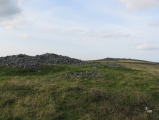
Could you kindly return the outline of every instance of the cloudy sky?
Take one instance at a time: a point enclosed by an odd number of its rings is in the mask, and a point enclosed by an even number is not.
[[[140,59],[159,62],[159,56],[158,58],[159,48],[159,0],[0,0],[0,56],[10,55],[23,53],[24,54],[33,55],[47,53],[52,53],[69,56],[75,58],[86,60],[95,59],[100,59],[108,57]]]

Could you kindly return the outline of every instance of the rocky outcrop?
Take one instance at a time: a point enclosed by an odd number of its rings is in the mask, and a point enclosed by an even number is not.
[[[84,64],[85,62],[81,60],[76,59],[65,56],[63,56],[55,54],[45,53],[47,54],[32,56],[30,56],[23,54],[16,55],[4,57],[0,57],[0,66],[18,67],[26,68],[29,67],[33,67],[44,64],[68,64],[66,65],[73,64]]]

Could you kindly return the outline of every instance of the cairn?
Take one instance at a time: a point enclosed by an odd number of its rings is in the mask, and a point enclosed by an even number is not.
[[[30,56],[23,54],[8,56],[4,57],[0,57],[0,67],[4,66],[9,67],[17,67],[24,68],[31,67],[35,67],[39,65],[46,64],[62,64],[69,65],[74,64],[78,65],[86,63],[84,61],[72,58],[65,56],[54,54],[47,53],[45,54],[33,56]]]

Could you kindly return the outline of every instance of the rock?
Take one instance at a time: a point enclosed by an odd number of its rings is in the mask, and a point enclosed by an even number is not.
[[[78,78],[91,77],[95,77],[100,78],[98,77],[103,77],[103,75],[99,73],[91,71],[86,71],[88,70],[84,71],[80,71],[67,73],[66,72],[65,76],[70,77]]]
[[[115,67],[122,68],[126,68],[120,64],[116,63],[111,63],[113,62],[105,64],[110,67]]]
[[[152,113],[154,111],[150,110],[147,110],[147,113]]]
[[[47,54],[33,56],[29,56],[24,54],[14,55],[12,56],[0,57],[0,66],[15,67],[25,68],[30,67],[35,67],[39,65],[46,64],[64,64],[68,65],[72,64],[76,64],[78,65],[86,63],[87,62],[85,62],[81,60],[76,59],[65,56],[63,56],[55,54],[45,53]]]
[[[146,112],[148,109],[148,107],[145,107]]]

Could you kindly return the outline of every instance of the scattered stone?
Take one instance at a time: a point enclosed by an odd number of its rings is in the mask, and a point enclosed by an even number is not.
[[[45,53],[47,54],[33,56],[29,56],[24,54],[14,55],[12,56],[0,57],[0,68],[1,66],[14,67],[26,68],[29,67],[35,67],[42,64],[65,64],[67,65],[72,64],[76,64],[78,65],[86,63],[87,62],[85,62],[81,60],[76,59],[65,56],[63,56],[55,54]]]
[[[126,68],[120,64],[116,63],[107,63],[106,65],[110,67],[115,67],[122,68]]]
[[[95,69],[98,67],[94,66],[91,68]]]
[[[88,70],[84,71],[81,71],[68,73],[64,76],[77,78],[92,77],[97,77],[98,78],[104,76],[101,74],[96,72],[90,71],[86,71]]]
[[[152,113],[153,111],[148,109],[148,107],[145,107],[145,111],[148,113]]]

